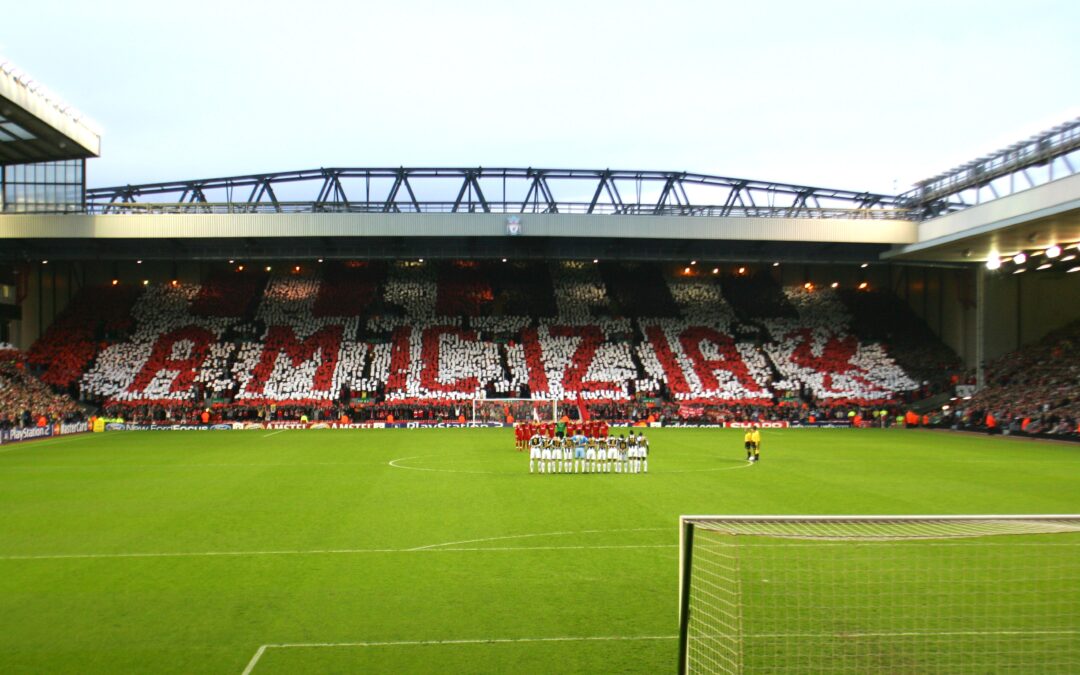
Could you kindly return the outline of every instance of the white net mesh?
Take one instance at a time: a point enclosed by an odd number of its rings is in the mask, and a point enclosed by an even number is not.
[[[684,649],[682,664],[689,672],[981,673],[994,672],[1080,673],[1080,517],[995,517],[954,519],[741,520],[693,519],[692,544],[684,549]]]

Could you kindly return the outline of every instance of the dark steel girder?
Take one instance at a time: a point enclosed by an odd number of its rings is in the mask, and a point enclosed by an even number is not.
[[[415,212],[444,212],[473,211],[515,213],[578,213],[712,215],[798,213],[809,209],[898,211],[896,198],[888,195],[734,178],[686,172],[597,169],[465,168],[400,167],[396,168],[331,168],[88,189],[87,198],[89,212],[118,212],[131,205],[208,204],[218,210],[245,212],[272,210],[305,211],[400,212],[406,207]],[[281,201],[275,188],[291,184],[312,184],[314,194],[306,200]],[[503,182],[503,201],[492,202],[482,188],[482,180]],[[349,197],[345,182],[352,180],[363,181],[363,202]],[[560,198],[557,193],[581,196],[583,190],[568,183],[586,186],[592,199]],[[633,201],[626,201],[622,188],[635,193]],[[403,201],[402,188],[409,198]]]

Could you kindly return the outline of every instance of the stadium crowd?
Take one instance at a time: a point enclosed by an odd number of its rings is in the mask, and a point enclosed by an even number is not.
[[[574,419],[602,418],[630,422],[695,422],[843,420],[894,424],[905,401],[940,390],[929,378],[957,371],[948,354],[896,321],[885,326],[888,298],[826,289],[782,288],[768,279],[681,273],[662,275],[656,266],[628,269],[580,261],[529,265],[527,279],[503,267],[473,264],[412,262],[329,266],[322,272],[213,274],[204,284],[157,284],[136,288],[111,286],[77,298],[29,351],[29,369],[54,389],[103,407],[107,414],[154,421],[299,419],[344,421],[472,419],[474,400],[482,403],[478,419],[501,421],[535,418],[538,402],[559,401]],[[1002,429],[1017,424],[1026,432],[1063,433],[1078,417],[1075,369],[1061,355],[1076,347],[1076,327],[1045,344],[992,363],[990,387],[964,405],[967,425],[975,412],[991,414]],[[42,401],[36,405],[60,417],[72,408]],[[921,370],[905,363],[932,356],[938,365]],[[939,423],[959,424],[956,409]]]
[[[1080,366],[1075,357],[1080,351],[1080,322],[1074,322],[1049,334],[1037,343],[1008,353],[988,364],[986,386],[942,417],[941,424],[958,428],[983,430],[988,432],[1053,437],[1080,437]]]
[[[0,343],[0,429],[22,428],[34,426],[44,426],[56,422],[69,422],[83,419],[83,409],[69,397],[55,393],[50,387],[27,371],[24,355],[10,344]]]

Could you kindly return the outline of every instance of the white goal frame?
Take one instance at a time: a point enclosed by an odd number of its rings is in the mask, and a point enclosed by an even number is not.
[[[739,547],[739,542],[755,536],[765,540],[806,540],[802,542],[791,542],[792,548],[816,546],[823,542],[835,547],[848,540],[856,545],[868,545],[873,542],[914,543],[918,541],[954,545],[940,540],[969,540],[993,536],[1014,535],[1022,536],[1061,533],[1080,533],[1080,514],[1004,515],[962,515],[801,516],[793,515],[685,515],[680,517],[679,538],[679,654],[678,671],[680,675],[691,672],[691,642],[694,638],[691,629],[695,531],[699,529],[731,536],[734,591],[730,597],[715,596],[716,586],[710,579],[714,593],[698,590],[730,610],[730,614],[720,617],[722,624],[728,619],[734,626],[700,637],[704,645],[717,638],[734,644],[735,657],[715,663],[717,672],[744,673],[743,640],[744,610]],[[1058,633],[1064,639],[1080,641],[1080,607],[1076,607],[1077,620]],[[923,633],[904,633],[903,638],[910,640],[923,640]],[[1068,568],[1070,580],[1075,578],[1071,559]],[[1075,569],[1080,575],[1080,555]],[[786,636],[747,636],[752,637],[790,637]],[[795,640],[805,636],[791,635]]]

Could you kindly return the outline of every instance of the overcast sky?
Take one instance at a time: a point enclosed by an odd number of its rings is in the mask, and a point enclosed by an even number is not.
[[[692,1],[498,1],[272,2],[61,2],[39,0],[7,3],[0,32],[0,57],[9,59],[90,116],[103,131],[103,156],[89,164],[90,187],[332,166],[527,166],[680,170],[878,192],[902,191],[915,182],[1080,114],[1080,3],[1073,1],[750,2]]]

